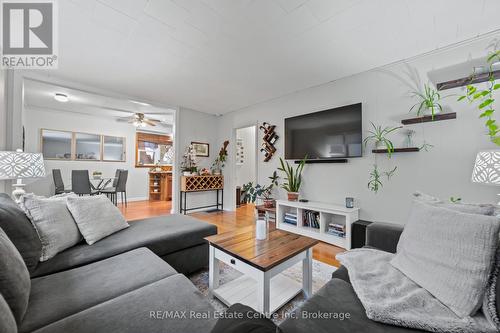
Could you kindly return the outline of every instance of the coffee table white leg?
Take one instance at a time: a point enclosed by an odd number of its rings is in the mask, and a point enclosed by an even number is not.
[[[270,314],[270,275],[265,272],[259,272],[257,282],[257,288],[259,307],[259,311],[264,314]]]
[[[303,259],[303,291],[307,299],[311,296],[312,292],[312,249],[308,249],[306,252],[306,258]]]
[[[217,289],[219,286],[219,261],[215,256],[215,249],[211,244],[209,247],[209,290],[211,294],[213,290]]]

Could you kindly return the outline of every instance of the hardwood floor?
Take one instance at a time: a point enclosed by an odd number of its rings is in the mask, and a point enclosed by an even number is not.
[[[254,205],[243,205],[234,212],[203,212],[191,213],[189,215],[217,226],[219,233],[230,231],[243,227],[254,225]],[[137,201],[135,202],[129,202],[127,208],[120,204],[118,206],[128,221],[132,221],[155,216],[169,215],[171,208],[171,201]],[[325,243],[321,242],[313,247],[313,258],[330,265],[336,266],[340,265],[335,258],[335,254],[346,251],[344,249]],[[274,228],[273,222],[270,228]]]
[[[132,221],[156,216],[169,215],[171,210],[171,201],[135,201],[133,202],[128,202],[127,208],[126,206],[118,203],[118,206],[127,221]]]

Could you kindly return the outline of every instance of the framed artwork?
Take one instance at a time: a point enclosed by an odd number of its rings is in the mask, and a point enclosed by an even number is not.
[[[196,142],[191,142],[191,143],[193,146],[197,157],[209,157],[209,145],[208,143]]]

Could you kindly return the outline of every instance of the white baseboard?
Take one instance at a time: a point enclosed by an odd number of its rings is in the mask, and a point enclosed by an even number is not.
[[[150,199],[146,196],[147,197],[127,197],[127,201],[129,202],[138,201],[145,201]],[[117,197],[120,199],[122,199],[119,196]]]

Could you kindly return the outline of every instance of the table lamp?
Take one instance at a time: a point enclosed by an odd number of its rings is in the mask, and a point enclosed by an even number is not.
[[[45,171],[43,157],[41,153],[26,153],[18,150],[16,151],[0,151],[0,180],[17,179],[16,183],[13,184],[14,189],[12,193],[15,200],[19,202],[19,198],[25,193],[24,187],[26,185],[22,183],[22,179],[29,178],[41,178],[45,176]]]
[[[478,153],[476,159],[472,175],[472,182],[485,184],[489,185],[493,185],[500,186],[500,150],[491,150],[489,151],[482,151]]]

